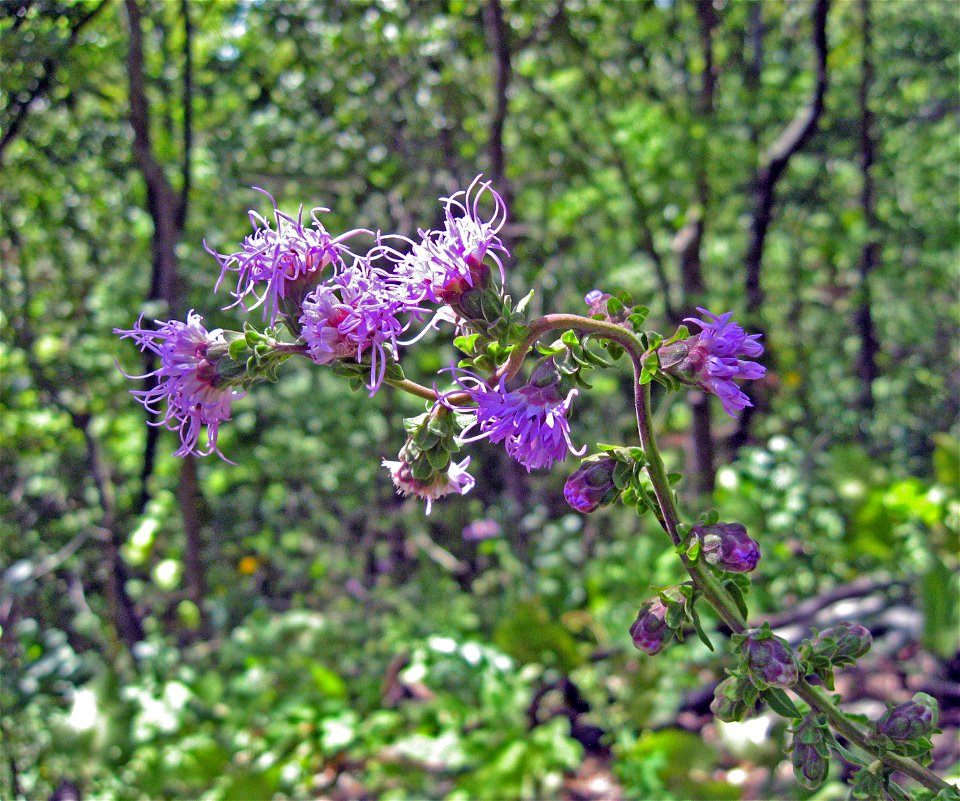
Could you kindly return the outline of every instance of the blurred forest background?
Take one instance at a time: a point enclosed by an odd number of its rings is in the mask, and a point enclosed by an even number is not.
[[[171,458],[175,436],[151,429],[114,362],[140,373],[137,351],[110,329],[199,310],[212,326],[239,329],[242,317],[211,291],[219,270],[201,243],[229,252],[249,230],[247,209],[268,210],[254,185],[271,191],[285,211],[325,204],[331,232],[362,226],[409,234],[439,224],[437,201],[483,172],[508,199],[509,286],[516,298],[535,287],[533,311],[581,311],[587,290],[630,291],[665,332],[697,304],[727,310],[766,335],[768,376],[753,392],[756,408],[735,422],[696,394],[661,399],[657,420],[688,509],[743,522],[764,549],[750,605],[794,641],[835,618],[867,622],[878,645],[840,684],[853,709],[872,714],[923,689],[940,699],[946,731],[936,742],[936,769],[956,774],[960,692],[957,603],[960,462],[956,448],[960,15],[952,0],[630,0],[294,2],[282,0],[0,0],[0,152],[2,577],[1,581],[3,798],[188,799],[667,799],[802,798],[783,756],[784,722],[768,716],[746,724],[712,724],[707,706],[726,661],[692,641],[649,659],[632,648],[627,629],[650,589],[679,579],[677,562],[658,527],[616,507],[585,518],[563,504],[564,470],[528,475],[494,446],[473,447],[477,489],[423,514],[422,503],[399,499],[380,463],[403,445],[402,419],[423,406],[386,390],[371,401],[305,360],[239,402],[219,441],[234,462]],[[627,370],[604,373],[574,407],[576,442],[634,442]],[[447,336],[411,348],[403,366],[426,382],[454,356]],[[819,798],[846,797],[838,768]]]

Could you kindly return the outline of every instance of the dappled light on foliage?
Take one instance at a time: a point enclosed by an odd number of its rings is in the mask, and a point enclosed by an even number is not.
[[[960,779],[960,445],[957,343],[960,18],[952,3],[857,0],[592,2],[185,0],[0,0],[0,477],[0,738],[3,799],[399,799],[954,799]]]

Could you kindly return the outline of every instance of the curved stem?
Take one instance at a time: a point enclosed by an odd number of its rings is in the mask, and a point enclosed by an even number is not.
[[[535,320],[529,326],[529,332],[522,342],[514,348],[508,359],[492,377],[490,382],[497,383],[500,379],[509,380],[517,373],[530,350],[539,338],[549,331],[559,329],[585,331],[621,345],[631,354],[642,352],[642,346],[638,338],[629,330],[616,324],[572,314],[549,314]]]
[[[812,708],[825,715],[836,732],[889,767],[903,773],[929,789],[937,792],[953,787],[931,771],[912,759],[879,750],[862,727],[847,717],[823,691],[802,678],[791,690]],[[640,384],[642,354],[628,347],[635,373],[635,401],[639,435],[647,462],[647,470],[661,514],[661,525],[677,546],[681,541],[678,529],[680,517],[657,445],[650,417],[650,399],[649,384]],[[733,599],[701,561],[692,562],[682,555],[684,565],[697,587],[719,616],[733,632],[740,633],[746,631],[748,626]]]

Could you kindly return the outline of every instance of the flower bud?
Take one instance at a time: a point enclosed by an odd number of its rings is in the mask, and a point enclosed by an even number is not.
[[[852,664],[855,660],[867,653],[872,645],[872,638],[868,629],[858,624],[842,622],[820,633],[812,644],[814,651],[824,656],[834,665]]]
[[[893,740],[902,741],[911,740],[931,734],[936,726],[938,718],[938,710],[936,701],[930,696],[924,693],[916,693],[911,701],[887,711],[880,719],[877,724],[877,733]]]
[[[738,523],[720,523],[715,525],[693,527],[692,532],[693,536],[699,537],[702,544],[701,552],[708,563],[728,572],[739,573],[750,572],[756,568],[760,558],[759,544],[748,535],[744,526]]]
[[[821,786],[825,780],[829,769],[829,753],[822,722],[815,713],[808,713],[793,731],[792,760],[794,774],[798,782],[807,789],[814,790]]]
[[[603,455],[599,460],[586,462],[566,479],[564,490],[564,497],[573,508],[582,513],[589,513],[616,500],[620,493],[613,480],[613,474],[618,462],[609,457]]]
[[[659,652],[670,638],[673,635],[666,622],[667,608],[661,599],[657,597],[646,602],[640,609],[636,620],[629,630],[635,647],[649,655],[653,655]]]
[[[736,677],[732,676],[724,680],[715,688],[713,701],[710,706],[711,711],[716,718],[725,722],[735,722],[743,720],[747,710],[747,705],[742,693],[741,680]]]
[[[609,300],[614,300],[612,295],[599,289],[593,289],[584,298],[584,302],[589,308],[589,314],[592,316],[602,316],[606,321],[618,324],[624,323],[630,311],[621,304],[622,310],[611,316],[608,305]]]
[[[799,669],[789,645],[785,640],[767,631],[750,631],[741,645],[741,652],[747,669],[753,682],[761,689],[770,686],[787,688],[796,684],[799,678]]]
[[[490,269],[485,263],[470,256],[467,260],[468,268],[467,273],[454,273],[448,276],[442,284],[437,293],[440,300],[456,308],[468,293],[474,293],[474,297],[479,298],[479,293],[492,286]],[[468,301],[463,305],[470,306],[470,302]],[[476,310],[479,317],[479,305]]]
[[[829,760],[818,751],[816,747],[810,745],[796,744],[793,749],[792,760],[794,774],[797,782],[806,788],[811,790],[819,788],[826,778],[829,767]]]

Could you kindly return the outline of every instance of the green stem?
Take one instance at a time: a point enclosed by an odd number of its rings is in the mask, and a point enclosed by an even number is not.
[[[953,787],[931,771],[914,760],[878,749],[864,729],[846,716],[821,689],[802,679],[791,690],[812,708],[824,714],[837,732],[861,749],[879,759],[886,765],[907,775],[929,789],[936,792]],[[635,400],[639,435],[647,462],[647,469],[662,516],[662,526],[676,545],[680,544],[678,509],[660,456],[650,418],[650,401],[649,384],[640,384],[642,354],[629,348],[634,367],[635,377]],[[701,561],[692,562],[683,555],[682,560],[693,581],[720,617],[733,632],[740,633],[746,631],[748,626],[733,599]]]

